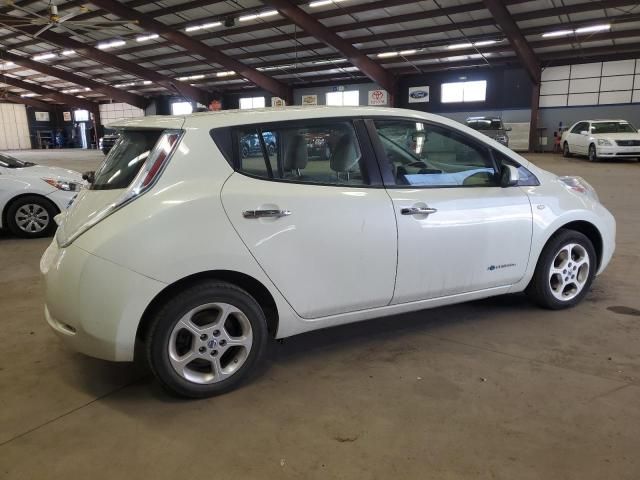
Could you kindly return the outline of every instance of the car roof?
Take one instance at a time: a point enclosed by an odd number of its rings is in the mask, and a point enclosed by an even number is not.
[[[388,117],[393,116],[430,121],[453,126],[459,126],[458,122],[437,115],[406,109],[379,107],[344,107],[322,106],[293,106],[289,107],[271,107],[258,109],[226,110],[211,112],[200,112],[187,115],[158,115],[124,119],[117,120],[107,125],[107,128],[123,129],[142,128],[161,128],[165,129],[178,128],[204,128],[209,129],[235,125],[243,125],[318,118],[353,117]]]
[[[610,122],[619,122],[630,123],[626,120],[622,119],[594,119],[590,120],[581,120],[575,123],[589,122],[591,123]]]

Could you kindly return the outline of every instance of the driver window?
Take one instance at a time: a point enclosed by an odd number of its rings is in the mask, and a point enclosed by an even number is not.
[[[587,129],[588,124],[583,122],[579,123],[571,130],[571,133],[578,134],[580,134],[581,130],[582,131],[588,130]]]
[[[378,135],[383,146],[397,185],[436,187],[465,187],[498,186],[499,178],[494,169],[493,162],[488,149],[468,141],[465,137],[453,130],[420,122],[412,122],[404,120],[384,120],[375,122]]]

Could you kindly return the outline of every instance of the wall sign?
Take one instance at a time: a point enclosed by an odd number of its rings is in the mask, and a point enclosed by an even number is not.
[[[418,87],[410,87],[408,91],[408,103],[425,103],[429,102],[430,94],[429,90],[430,86],[420,86]]]
[[[378,89],[376,90],[372,90],[368,92],[368,106],[383,106],[388,104],[388,94],[386,90]]]
[[[303,95],[302,98],[302,102],[301,102],[303,106],[312,105],[318,105],[318,102],[317,95]]]
[[[71,113],[72,112],[66,111],[64,112],[63,113],[63,119],[65,122],[69,122],[73,120],[72,119]]]
[[[49,112],[40,112],[36,111],[35,114],[35,119],[36,121],[47,122],[50,120]]]
[[[286,104],[285,100],[279,97],[271,97],[271,106],[274,107],[284,107]]]

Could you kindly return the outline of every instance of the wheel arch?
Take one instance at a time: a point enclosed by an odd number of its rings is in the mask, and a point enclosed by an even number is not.
[[[265,314],[269,334],[275,338],[278,328],[279,317],[276,303],[271,293],[262,283],[251,276],[240,272],[228,270],[210,270],[189,275],[168,285],[157,294],[145,309],[138,326],[136,334],[136,339],[143,341],[146,337],[154,315],[167,299],[181,291],[204,280],[214,280],[225,281],[243,289],[257,301]]]
[[[11,198],[5,205],[2,212],[0,217],[1,221],[0,225],[6,228],[8,219],[7,215],[9,210],[14,203],[20,199],[26,197],[36,197],[40,198],[50,205],[58,215],[61,211],[60,208],[51,200],[44,195],[37,193],[25,192],[27,193],[22,193]]]
[[[591,222],[583,220],[579,220],[575,221],[572,221],[561,226],[551,235],[545,244],[546,245],[557,233],[561,229],[577,231],[585,235],[592,243],[596,252],[598,269],[600,268],[603,254],[603,240],[602,235],[597,227]]]

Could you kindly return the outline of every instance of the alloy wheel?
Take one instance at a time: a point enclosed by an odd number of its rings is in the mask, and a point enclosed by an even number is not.
[[[582,245],[575,243],[571,243],[561,247],[554,257],[549,272],[549,284],[552,295],[557,299],[561,301],[568,301],[576,297],[584,288],[589,278],[590,266],[590,259],[586,250]]]
[[[184,315],[174,326],[169,339],[168,351],[170,363],[178,375],[191,382],[202,384],[212,384],[227,379],[240,369],[247,359],[253,344],[253,331],[247,316],[235,306],[225,303],[210,303],[194,308]]]
[[[48,227],[50,220],[50,216],[46,208],[38,204],[32,203],[22,205],[18,208],[14,216],[15,222],[19,229],[29,234],[36,234],[41,232]]]

